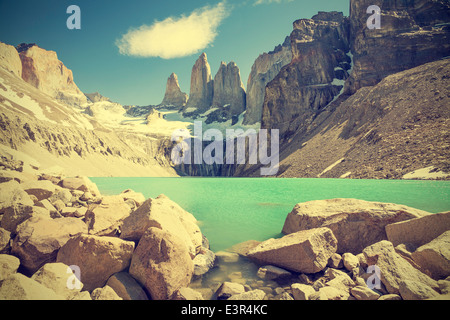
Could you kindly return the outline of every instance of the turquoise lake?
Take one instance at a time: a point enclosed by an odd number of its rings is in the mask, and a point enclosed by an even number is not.
[[[313,200],[340,198],[353,198],[371,201],[390,202],[409,206],[434,213],[450,210],[450,181],[363,180],[335,179],[288,179],[266,178],[199,178],[185,177],[181,178],[91,178],[97,185],[103,195],[116,195],[129,188],[142,193],[148,198],[154,198],[163,193],[196,217],[203,233],[209,239],[212,251],[224,250],[235,244],[248,240],[264,240],[275,237],[279,237],[286,217],[297,203]]]

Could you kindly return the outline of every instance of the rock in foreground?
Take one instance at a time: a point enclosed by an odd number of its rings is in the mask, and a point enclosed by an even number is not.
[[[328,228],[316,228],[318,229],[305,230],[290,234],[279,239],[271,239],[263,242],[248,252],[247,256],[251,259],[259,263],[270,264],[296,272],[311,273],[315,273],[323,270],[326,266],[330,257],[335,253],[338,244],[332,231]]]
[[[430,213],[416,209],[401,205],[386,203],[375,202],[353,199],[331,199],[306,202],[297,204],[287,217],[282,232],[288,234],[302,230],[306,230],[314,228],[327,227],[331,229],[338,242],[337,252],[341,254],[348,252],[355,254],[361,253],[364,248],[370,245],[383,240],[387,240],[387,236],[385,230],[386,225],[402,221],[425,216],[430,215]]]

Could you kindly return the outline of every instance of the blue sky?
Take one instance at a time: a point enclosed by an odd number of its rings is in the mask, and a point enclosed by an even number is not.
[[[60,60],[73,71],[75,82],[82,91],[88,93],[97,91],[115,101],[125,105],[147,105],[160,103],[163,98],[167,79],[173,71],[178,75],[181,89],[189,94],[191,69],[200,54],[206,51],[214,78],[221,61],[235,61],[241,71],[241,76],[245,87],[252,64],[259,54],[270,51],[292,32],[292,22],[301,18],[310,18],[319,11],[340,11],[348,16],[349,0],[219,0],[213,1],[147,0],[111,1],[89,0],[20,0],[0,0],[0,41],[16,46],[23,42],[37,44],[44,49],[56,51]],[[81,10],[81,30],[68,30],[65,22],[70,15],[66,13],[67,6],[77,4]]]

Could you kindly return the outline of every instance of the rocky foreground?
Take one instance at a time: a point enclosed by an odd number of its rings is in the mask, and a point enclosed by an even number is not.
[[[261,242],[249,241],[238,245],[225,252],[212,252],[194,217],[164,195],[148,200],[140,193],[128,189],[116,196],[102,196],[95,184],[85,177],[61,177],[2,170],[0,174],[0,300],[52,299],[69,300],[200,300],[208,299],[231,300],[388,300],[450,299],[450,213],[432,214],[405,206],[348,199],[324,200],[298,204],[287,217],[283,231],[284,237]]]

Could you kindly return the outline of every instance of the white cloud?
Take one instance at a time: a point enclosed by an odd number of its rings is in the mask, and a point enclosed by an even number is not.
[[[144,57],[160,57],[164,59],[168,59],[188,56],[196,53],[204,49],[213,42],[217,35],[217,28],[221,23],[229,14],[225,1],[213,6],[207,6],[193,11],[189,16],[183,15],[180,17],[169,17],[162,21],[156,21],[150,26],[144,25],[136,29],[132,29],[121,38],[116,41],[120,53],[126,55]]]
[[[267,4],[278,3],[287,2],[291,2],[294,0],[256,0],[254,3],[255,7],[256,5]]]

